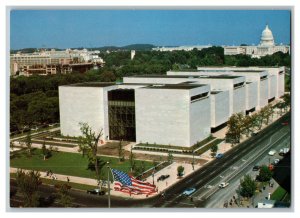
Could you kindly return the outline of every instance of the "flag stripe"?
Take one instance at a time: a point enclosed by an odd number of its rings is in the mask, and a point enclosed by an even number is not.
[[[130,176],[123,172],[115,169],[112,169],[112,173],[114,177],[114,187],[115,191],[119,191],[125,193],[137,195],[142,194],[146,194],[148,195],[157,192],[157,190],[156,186],[148,182],[145,182],[138,180],[135,178],[131,176]]]

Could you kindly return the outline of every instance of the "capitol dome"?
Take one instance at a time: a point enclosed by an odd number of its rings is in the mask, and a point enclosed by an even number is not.
[[[266,27],[263,31],[261,37],[260,45],[263,46],[273,46],[275,45],[274,40],[274,38],[272,32],[269,28],[267,24]]]

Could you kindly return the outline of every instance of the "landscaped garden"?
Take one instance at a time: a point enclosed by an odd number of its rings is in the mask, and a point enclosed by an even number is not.
[[[133,149],[138,150],[142,150],[154,152],[172,153],[176,154],[193,155],[200,155],[209,150],[212,146],[220,144],[223,140],[224,139],[219,139],[215,137],[211,136],[208,137],[202,141],[197,143],[191,147],[183,147],[168,145],[163,145],[151,144],[145,143],[147,144],[141,143],[136,145]]]
[[[20,151],[11,158],[10,162],[10,166],[16,168],[28,169],[29,170],[43,171],[45,172],[51,170],[55,174],[60,174],[74,176],[90,178],[95,178],[95,172],[88,169],[88,161],[87,157],[83,157],[82,154],[75,153],[57,152],[53,151],[51,157],[45,160],[43,159],[43,155],[42,150],[38,149],[32,149],[31,156],[29,156],[27,150]],[[121,170],[125,172],[130,172],[131,168],[129,159],[121,162],[120,162],[118,158],[107,157],[105,156],[100,156],[103,163],[109,162],[110,168]],[[135,160],[135,165],[141,168],[145,171],[150,168],[153,167],[153,163],[148,161],[141,161]],[[107,168],[105,164],[101,171],[100,179],[107,179]]]

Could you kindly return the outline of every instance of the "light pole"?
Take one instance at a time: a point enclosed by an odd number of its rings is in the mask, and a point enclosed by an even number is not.
[[[110,208],[110,203],[111,205],[110,198],[110,181],[109,177],[110,169],[109,162],[107,162],[108,175],[107,175],[108,189],[108,208]]]
[[[192,167],[194,171],[194,149],[193,151],[193,154]]]
[[[154,179],[155,169],[154,167],[152,174],[153,182],[153,186],[154,184]]]

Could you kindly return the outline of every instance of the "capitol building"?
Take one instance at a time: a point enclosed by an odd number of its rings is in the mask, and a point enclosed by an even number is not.
[[[237,55],[239,54],[250,55],[257,58],[268,55],[271,55],[277,52],[290,53],[290,46],[288,45],[276,45],[274,39],[273,34],[268,25],[267,24],[261,35],[260,44],[256,45],[248,46],[247,45],[243,46],[223,46],[224,48],[224,54],[227,55]]]
[[[271,55],[277,52],[290,53],[290,46],[288,45],[276,45],[274,39],[273,34],[268,25],[267,24],[261,35],[260,43],[258,45],[254,45],[248,46],[250,45],[231,46],[221,45],[224,49],[224,54],[227,55],[251,55],[251,57],[255,58],[259,58],[263,56],[270,55]],[[179,50],[190,51],[194,49],[201,50],[205,48],[208,48],[213,46],[211,45],[196,45],[192,46],[187,46],[165,47],[160,47],[152,48],[152,50],[157,51],[174,51]]]

